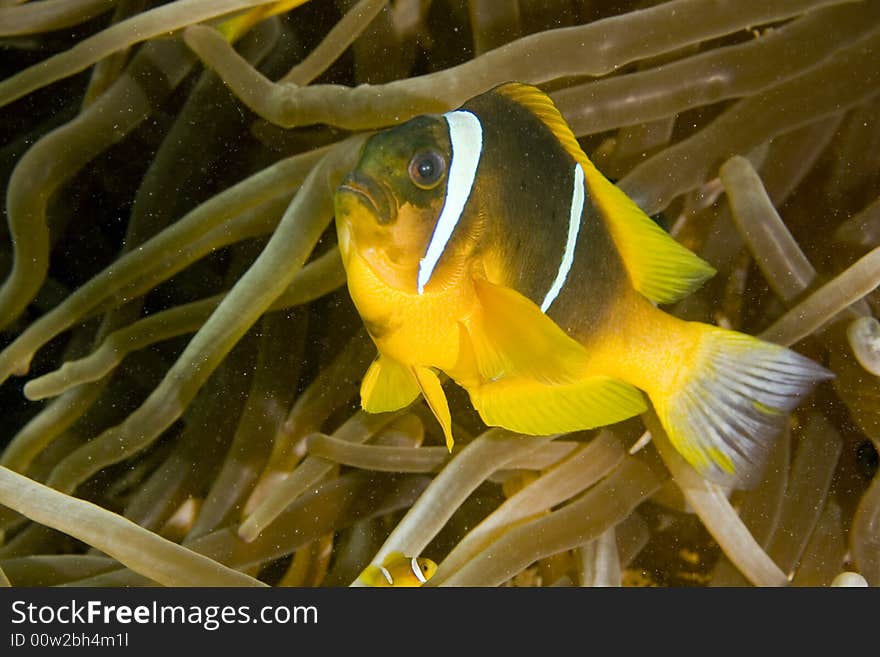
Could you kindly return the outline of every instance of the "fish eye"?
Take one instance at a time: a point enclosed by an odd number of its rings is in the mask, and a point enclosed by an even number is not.
[[[445,160],[440,154],[432,150],[417,152],[410,161],[408,169],[410,178],[415,185],[423,189],[431,189],[439,182],[442,177],[445,170]]]

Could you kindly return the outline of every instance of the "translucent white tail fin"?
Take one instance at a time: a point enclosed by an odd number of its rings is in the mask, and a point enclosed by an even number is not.
[[[651,398],[658,415],[672,443],[694,468],[707,478],[722,484],[746,487],[756,484],[760,478],[775,439],[784,427],[789,414],[818,382],[832,377],[831,372],[809,359],[789,349],[737,332],[706,326],[701,335],[694,366],[681,374],[680,383],[667,398]]]

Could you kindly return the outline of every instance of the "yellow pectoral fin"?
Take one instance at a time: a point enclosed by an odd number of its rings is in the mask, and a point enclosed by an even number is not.
[[[518,83],[508,83],[497,88],[497,92],[508,97],[526,107],[546,125],[573,159],[582,166],[591,200],[599,210],[620,253],[634,288],[656,303],[671,303],[687,296],[716,272],[711,266],[678,242],[650,219],[626,194],[599,172],[583,151],[570,128],[549,97],[538,88]]]
[[[570,337],[533,302],[515,290],[476,278],[474,284],[481,309],[467,324],[477,366],[483,378],[490,380],[508,376],[522,376],[547,382],[569,382],[580,378],[582,368],[588,357],[582,345]]]
[[[444,434],[447,448],[451,453],[454,442],[451,427],[451,416],[446,397],[437,374],[431,369],[424,367],[414,367],[412,371],[420,389],[430,409],[440,424]]]
[[[413,402],[420,392],[420,388],[411,369],[402,365],[396,361],[380,354],[368,369],[362,381],[361,388],[361,403],[364,410],[371,413],[377,413],[397,410],[406,406]]]
[[[514,377],[485,384],[470,390],[471,401],[487,425],[503,427],[516,432],[537,435],[571,432],[615,423],[644,412],[647,408],[645,398],[637,388],[621,380],[604,376],[596,376],[567,384],[547,384],[519,377]]]

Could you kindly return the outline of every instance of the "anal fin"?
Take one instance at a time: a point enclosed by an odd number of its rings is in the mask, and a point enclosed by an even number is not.
[[[521,377],[511,377],[481,385],[469,390],[472,402],[487,425],[503,427],[521,433],[539,435],[571,432],[615,423],[644,412],[647,407],[643,394],[635,387],[621,380],[605,376],[595,376],[571,383],[549,384]]]

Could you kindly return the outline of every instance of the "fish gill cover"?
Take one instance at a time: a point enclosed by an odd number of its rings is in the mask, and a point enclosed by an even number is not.
[[[880,329],[877,322],[880,246],[880,3],[825,0],[618,2],[453,0],[82,2],[0,3],[0,118],[5,221],[0,229],[0,447],[0,580],[19,586],[223,585],[348,586],[366,568],[399,554],[438,563],[427,585],[821,585],[857,581],[880,586]],[[548,91],[589,157],[650,216],[663,211],[672,235],[719,271],[696,293],[665,309],[675,315],[737,329],[798,350],[835,373],[790,415],[760,484],[748,490],[726,490],[701,478],[676,454],[651,413],[604,429],[531,438],[483,426],[463,393],[447,385],[457,445],[450,455],[429,409],[420,401],[396,413],[368,414],[359,409],[358,386],[375,352],[348,295],[332,222],[334,188],[354,163],[366,135],[420,114],[446,111],[511,79]]]

